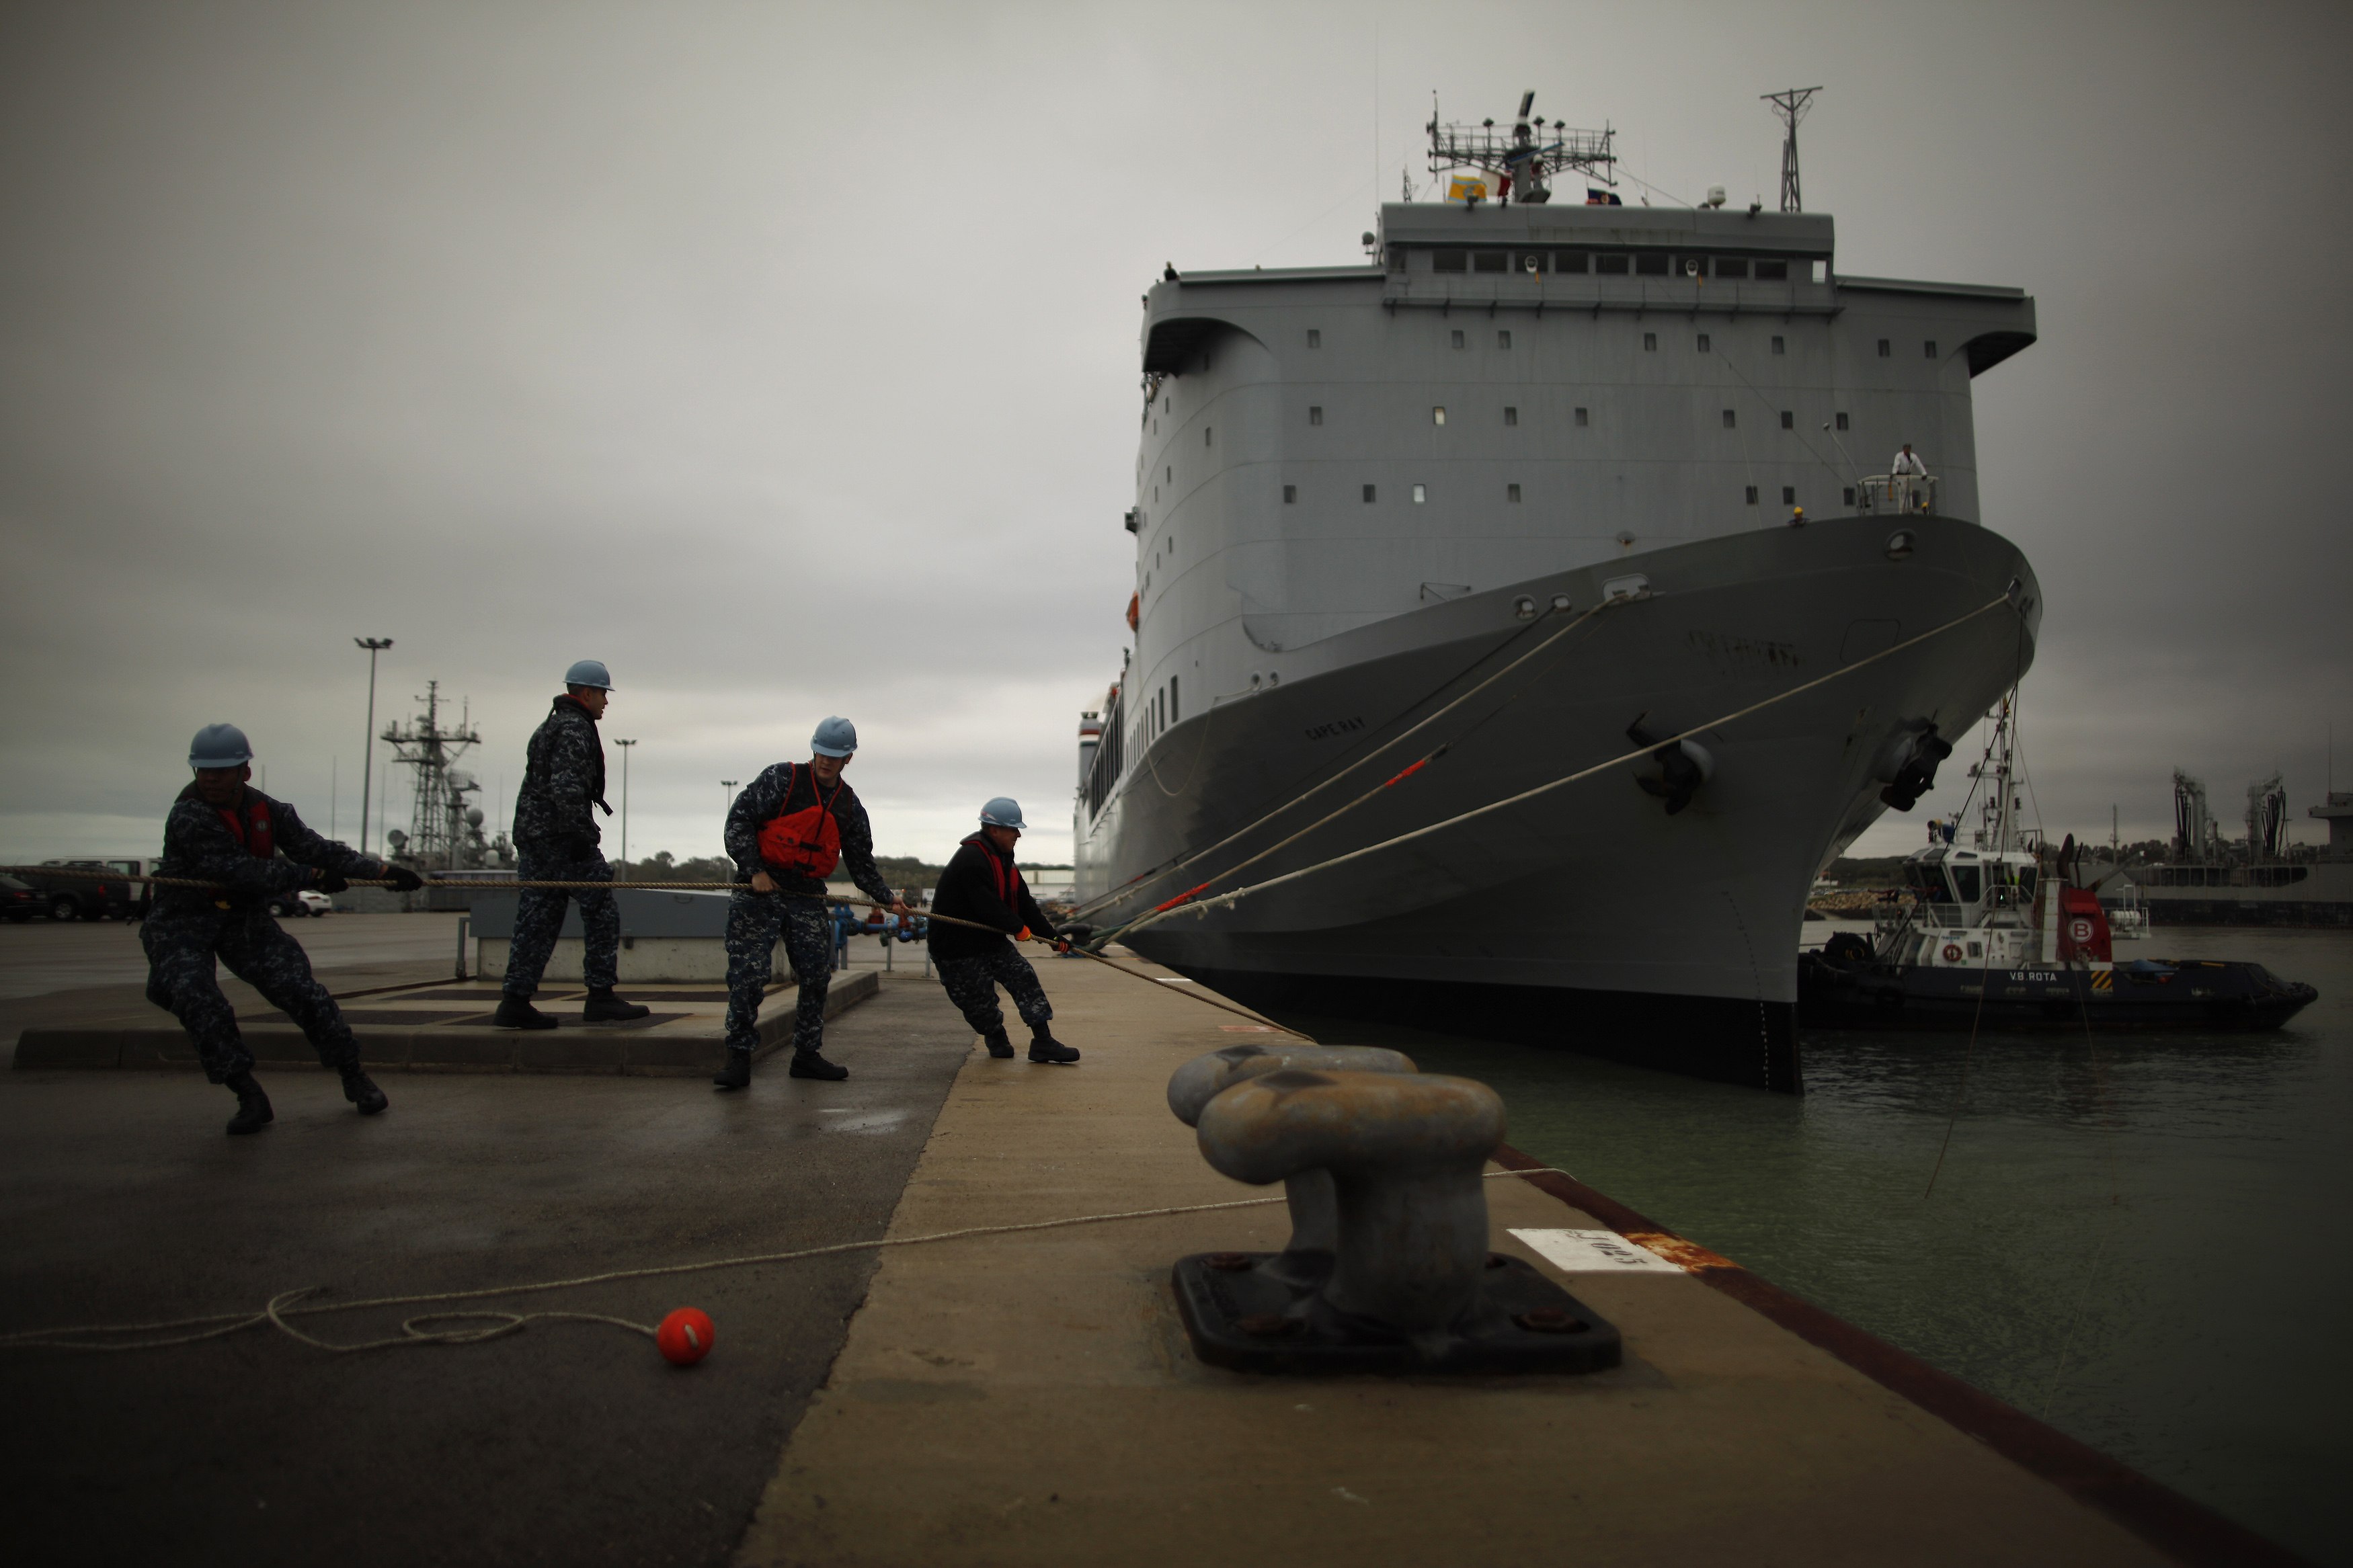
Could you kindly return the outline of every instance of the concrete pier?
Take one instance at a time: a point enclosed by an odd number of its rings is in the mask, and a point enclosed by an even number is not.
[[[1097,1222],[467,1304],[610,1313],[645,1323],[687,1303],[713,1314],[718,1349],[695,1369],[670,1369],[639,1337],[602,1324],[547,1323],[489,1343],[329,1356],[264,1330],[207,1343],[111,1355],[0,1350],[1,1451],[28,1562],[936,1563],[1683,1563],[1714,1556],[1790,1564],[2285,1563],[2289,1557],[2206,1511],[1560,1176],[1502,1174],[1528,1162],[1505,1150],[1488,1185],[1495,1249],[1533,1260],[1621,1329],[1626,1363],[1585,1376],[1287,1378],[1228,1373],[1193,1357],[1166,1281],[1181,1254],[1280,1247],[1289,1227],[1281,1204]],[[1077,1068],[988,1059],[931,980],[902,967],[828,1031],[849,1083],[796,1081],[769,1068],[741,1095],[672,1077],[419,1071],[390,1079],[391,1111],[359,1119],[323,1074],[267,1071],[280,1121],[260,1138],[223,1138],[228,1099],[191,1074],[33,1068],[0,1075],[2,1331],[252,1310],[280,1290],[318,1284],[346,1297],[482,1288],[814,1246],[1277,1195],[1216,1175],[1163,1097],[1176,1065],[1225,1045],[1280,1039],[1140,962],[1128,975],[1075,959],[1039,963]],[[137,994],[124,985],[0,1006],[0,1020],[89,1025]],[[396,1332],[396,1310],[308,1321],[341,1342]]]

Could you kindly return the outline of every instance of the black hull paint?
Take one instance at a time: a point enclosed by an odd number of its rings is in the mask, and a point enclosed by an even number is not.
[[[2317,997],[2312,986],[2274,979],[2261,964],[2180,960],[2165,977],[2122,968],[2102,972],[2051,966],[1999,972],[1841,962],[1809,952],[1799,965],[1799,1021],[1811,1027],[1947,1031],[2184,1030],[2200,1032],[2261,1032],[2278,1028]]]
[[[1802,1075],[1795,1028],[1796,1011],[1789,1004],[1729,998],[1439,981],[1265,973],[1174,965],[1180,973],[1271,1017],[1298,1014],[1382,1020],[1451,1034],[1575,1051],[1630,1065],[1783,1093],[1802,1093]]]

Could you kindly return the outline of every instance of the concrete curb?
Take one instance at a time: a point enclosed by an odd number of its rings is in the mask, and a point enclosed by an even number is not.
[[[364,1066],[372,1071],[612,1074],[626,1076],[683,1077],[707,1073],[721,1064],[722,1041],[714,1035],[652,1035],[622,1026],[593,1026],[530,1032],[444,1026],[426,1027],[354,1026]],[[174,1026],[123,1028],[28,1028],[19,1037],[11,1063],[15,1069],[196,1069],[199,1065],[186,1035]],[[244,1037],[259,1066],[273,1071],[304,1068],[319,1071],[316,1054],[298,1029],[263,1026],[245,1029]],[[868,969],[836,978],[828,989],[826,1013],[828,1019],[879,994],[881,973]],[[771,1005],[760,1024],[755,1061],[787,1046],[795,1022],[790,1007]],[[771,1004],[786,1001],[797,994],[789,989],[776,993]]]

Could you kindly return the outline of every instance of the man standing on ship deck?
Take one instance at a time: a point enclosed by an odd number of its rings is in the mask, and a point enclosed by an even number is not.
[[[599,660],[581,659],[566,669],[565,689],[529,742],[525,777],[517,795],[513,831],[519,853],[519,881],[610,883],[614,873],[599,849],[600,831],[590,806],[613,814],[604,798],[605,763],[597,726],[613,689],[608,670]],[[624,1021],[649,1016],[650,1008],[629,1003],[615,994],[621,924],[615,897],[605,889],[547,889],[526,886],[520,890],[501,1001],[491,1021],[496,1027],[552,1030],[558,1022],[530,1003],[559,936],[567,899],[577,900],[584,933],[584,979],[589,991],[581,1015],[586,1023]]]
[[[1008,937],[1037,935],[1056,940],[1058,952],[1070,948],[1037,904],[1014,861],[1014,849],[1025,826],[1017,801],[997,796],[982,807],[979,830],[963,842],[943,872],[933,898],[933,915],[926,938],[944,990],[997,1058],[1010,1058],[1014,1053],[995,992],[1001,984],[1033,1034],[1028,1059],[1046,1066],[1078,1062],[1081,1053],[1053,1039],[1049,1026],[1053,1013],[1031,964],[1014,949]],[[950,918],[992,927],[989,931],[947,923]]]
[[[798,987],[790,1077],[828,1080],[846,1079],[849,1069],[822,1057],[822,1033],[835,947],[835,917],[828,907],[826,879],[838,864],[846,864],[856,885],[871,899],[897,913],[907,912],[882,879],[873,859],[871,824],[857,796],[840,779],[858,745],[852,722],[835,715],[821,721],[812,737],[808,762],[772,764],[740,793],[727,816],[723,841],[739,871],[725,937],[728,965],[727,1062],[712,1081],[723,1090],[748,1087],[760,1005],[773,969],[773,950],[780,931]]]
[[[295,1020],[326,1068],[340,1074],[344,1095],[364,1116],[383,1111],[388,1100],[361,1068],[357,1043],[334,1001],[313,976],[304,950],[279,926],[268,909],[269,896],[304,888],[340,892],[350,879],[388,879],[397,891],[423,886],[416,872],[378,860],[319,836],[301,822],[292,807],[249,787],[251,748],[240,728],[218,722],[197,732],[187,758],[195,775],[168,813],[157,875],[219,884],[211,888],[159,887],[139,936],[151,965],[145,997],[175,1016],[190,1036],[209,1081],[230,1088],[239,1106],[226,1130],[232,1134],[255,1134],[274,1119],[269,1100],[252,1076],[253,1056],[240,1037],[235,1013],[216,981],[216,960]]]

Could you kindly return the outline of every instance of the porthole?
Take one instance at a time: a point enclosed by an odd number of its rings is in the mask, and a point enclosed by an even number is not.
[[[1522,595],[1514,599],[1513,608],[1516,618],[1523,620],[1534,619],[1537,613],[1537,602],[1531,596]]]
[[[1553,595],[1551,601],[1551,606],[1554,611],[1559,613],[1567,613],[1571,607],[1570,596],[1565,593]]]
[[[1888,537],[1885,546],[1885,553],[1889,559],[1900,561],[1907,558],[1913,554],[1916,547],[1916,537],[1913,531],[1907,529],[1899,529]]]

